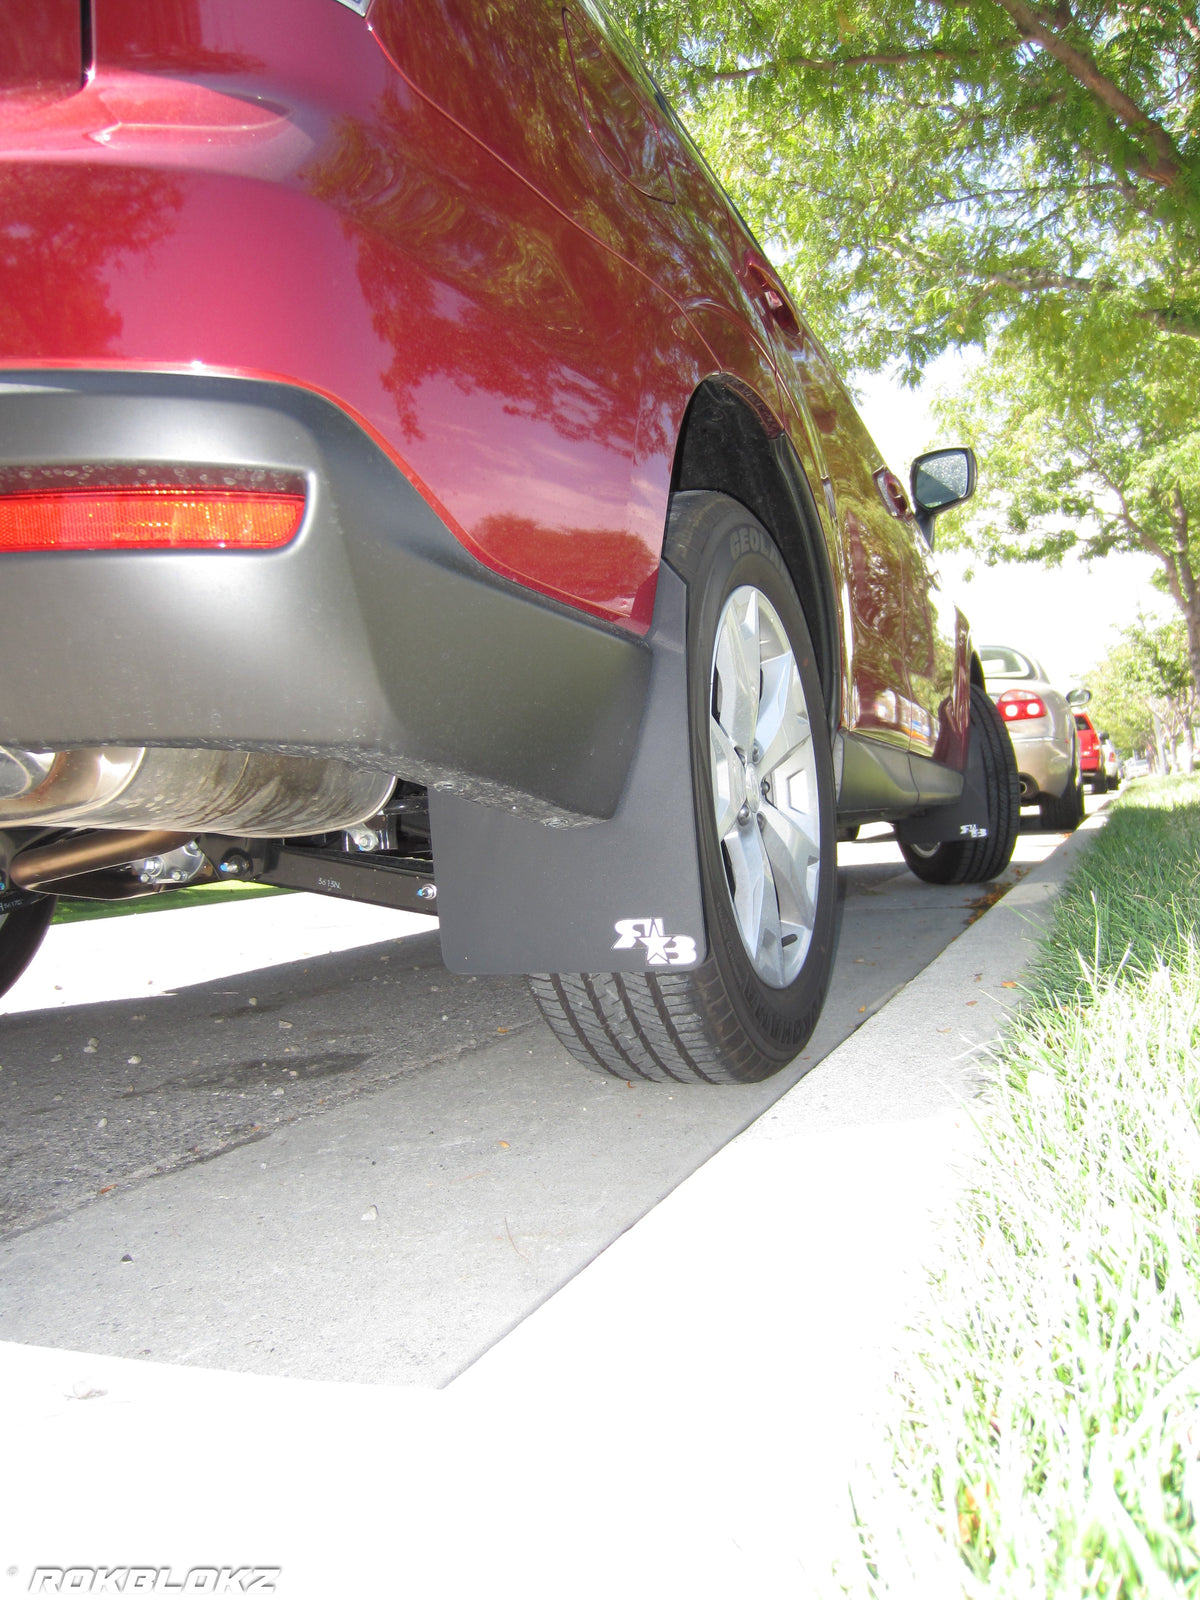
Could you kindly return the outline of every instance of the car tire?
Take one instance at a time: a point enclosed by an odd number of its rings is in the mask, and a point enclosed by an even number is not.
[[[1090,784],[1091,792],[1095,795],[1102,795],[1106,793],[1108,788],[1108,783],[1106,775],[1098,775],[1092,779]]]
[[[584,1066],[621,1078],[717,1084],[759,1082],[793,1061],[810,1037],[821,1012],[833,959],[836,909],[836,829],[831,745],[824,701],[804,612],[781,556],[766,529],[742,505],[718,493],[690,492],[675,496],[663,555],[688,588],[687,643],[690,753],[695,823],[708,947],[706,961],[687,972],[545,975],[529,979],[535,999],[559,1040]]]
[[[27,968],[41,944],[52,919],[57,901],[55,896],[43,896],[33,903],[0,913],[0,996],[9,990]]]
[[[923,881],[939,884],[976,883],[993,879],[1007,867],[1015,845],[1020,813],[1020,786],[1012,742],[1002,718],[986,691],[973,683],[970,692],[971,738],[980,742],[988,812],[988,832],[985,838],[949,841],[927,847],[902,843],[900,849],[909,868]]]
[[[1084,793],[1082,780],[1076,767],[1072,773],[1067,787],[1060,797],[1042,796],[1039,801],[1040,816],[1043,827],[1053,831],[1073,832],[1078,828],[1085,815]]]

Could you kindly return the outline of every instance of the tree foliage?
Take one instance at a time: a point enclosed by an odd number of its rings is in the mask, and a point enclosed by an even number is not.
[[[1197,691],[1190,664],[1186,631],[1182,617],[1156,624],[1139,615],[1136,623],[1122,630],[1121,639],[1090,672],[1088,682],[1094,696],[1091,712],[1094,721],[1108,732],[1123,750],[1148,750],[1168,740],[1172,747],[1182,740],[1190,751],[1197,708]]]
[[[1154,748],[1154,725],[1148,701],[1127,672],[1129,649],[1123,644],[1114,647],[1092,668],[1087,680],[1094,697],[1090,710],[1097,727],[1108,733],[1121,754],[1144,753]]]
[[[1200,680],[1200,346],[1180,341],[1141,324],[1092,321],[1103,314],[1092,306],[1087,315],[1064,313],[1035,344],[1006,333],[992,342],[986,362],[967,380],[962,391],[937,407],[941,420],[974,444],[986,466],[980,497],[967,518],[947,525],[943,542],[973,548],[987,564],[1013,560],[1058,563],[1069,549],[1092,561],[1115,550],[1147,553],[1157,561],[1159,581],[1177,605],[1186,628],[1192,675]]]
[[[1189,0],[778,0],[616,0],[616,7],[715,167],[766,242],[783,257],[818,332],[845,363],[874,370],[899,357],[912,377],[945,348],[980,343],[994,326],[1021,327],[1030,337],[1063,312],[1137,325],[1200,341],[1200,26]]]
[[[1091,560],[1120,549],[1150,553],[1185,622],[1191,675],[1200,682],[1200,416],[1200,25],[1192,0],[736,0],[615,0],[618,9],[749,219],[787,267],[816,330],[845,365],[873,371],[895,363],[911,382],[946,348],[978,346],[985,356],[960,404],[945,416],[966,429],[980,452],[984,492],[979,514],[946,522],[946,535],[977,550],[985,560],[1057,561],[1072,547]]]

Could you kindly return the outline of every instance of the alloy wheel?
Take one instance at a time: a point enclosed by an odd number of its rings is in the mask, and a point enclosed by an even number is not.
[[[718,624],[712,661],[709,736],[714,821],[723,856],[727,884],[741,941],[758,977],[770,987],[785,988],[795,980],[805,962],[815,923],[821,851],[816,763],[809,711],[793,651],[778,613],[760,590],[749,585],[736,588],[726,600]]]

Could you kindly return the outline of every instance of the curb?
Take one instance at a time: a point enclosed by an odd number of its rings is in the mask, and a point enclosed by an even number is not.
[[[744,1141],[790,1135],[813,1123],[815,1112],[846,1126],[846,1113],[833,1113],[833,1101],[843,1099],[846,1081],[852,1079],[865,1103],[866,1115],[849,1123],[915,1119],[957,1106],[978,1094],[984,1083],[983,1065],[1009,1016],[1024,998],[1026,981],[1048,930],[1055,900],[1106,818],[1107,806],[1100,808],[970,926],[740,1136]],[[836,1082],[837,1096],[827,1091]]]
[[[841,1349],[820,1351],[820,1359],[841,1361],[854,1350],[868,1365],[878,1353],[880,1329],[902,1317],[917,1260],[916,1239],[955,1182],[955,1164],[970,1122],[963,1109],[986,1085],[986,1061],[1022,995],[1058,895],[1106,817],[1097,811],[902,989],[757,1118],[450,1383],[446,1392],[492,1399],[511,1392],[535,1393],[553,1374],[568,1387],[572,1362],[606,1363],[613,1374],[627,1365],[605,1351],[629,1350],[644,1338],[670,1349],[690,1320],[729,1327],[725,1348],[739,1347],[738,1317],[757,1307],[757,1327],[788,1326],[787,1297],[804,1297],[815,1284],[838,1295]],[[853,1288],[844,1267],[854,1261]]]

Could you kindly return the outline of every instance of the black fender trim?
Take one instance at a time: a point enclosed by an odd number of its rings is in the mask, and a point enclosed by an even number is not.
[[[805,614],[816,656],[831,737],[837,732],[842,715],[841,626],[830,546],[812,485],[793,441],[785,432],[769,435],[742,385],[724,377],[704,379],[692,396],[682,430],[673,479],[673,490],[705,490],[725,494],[746,506],[770,532],[784,558]]]
[[[502,973],[650,971],[660,976],[699,965],[707,955],[690,772],[686,645],[686,586],[669,567],[660,565],[653,626],[648,637],[652,660],[648,697],[629,777],[613,818],[588,828],[557,829],[431,788],[429,810],[443,957],[449,970],[460,973]]]

